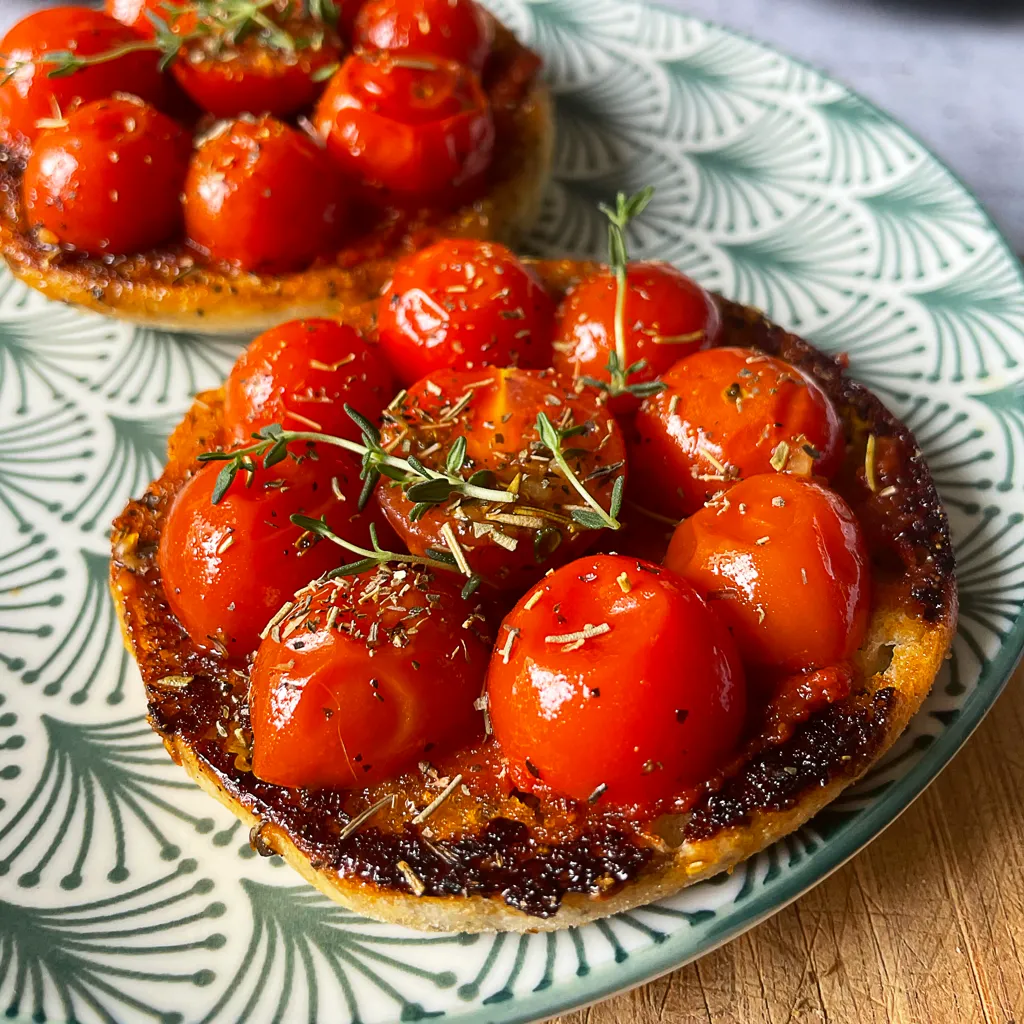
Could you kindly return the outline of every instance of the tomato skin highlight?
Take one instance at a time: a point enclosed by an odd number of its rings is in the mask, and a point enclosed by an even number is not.
[[[746,702],[744,676],[736,648],[727,630],[692,586],[668,569],[622,556],[596,555],[574,561],[546,577],[519,601],[499,630],[487,677],[488,706],[494,731],[516,786],[526,791],[546,791],[602,806],[650,806],[710,777],[735,748],[743,728]],[[599,631],[581,642],[558,638],[575,636],[588,625]]]
[[[70,6],[44,9],[27,16],[13,26],[0,41],[0,79],[6,68],[27,61],[0,88],[0,141],[24,155],[41,131],[36,122],[54,118],[57,112],[66,115],[78,106],[123,91],[160,106],[166,95],[166,80],[157,67],[158,54],[145,51],[130,53],[111,61],[86,67],[66,76],[48,78],[52,65],[37,61],[46,53],[69,51],[80,57],[89,56],[143,39],[141,35],[103,12],[84,7]]]
[[[292,320],[266,331],[251,342],[234,365],[225,385],[224,421],[236,441],[245,441],[262,427],[278,422],[286,430],[322,432],[359,441],[362,433],[343,408],[347,403],[372,421],[377,421],[393,393],[390,369],[376,347],[369,344],[355,328],[326,318]]]
[[[241,472],[218,505],[211,503],[215,482],[223,463],[207,463],[183,486],[170,509],[160,539],[158,563],[168,604],[195,644],[211,650],[224,649],[232,660],[240,661],[259,645],[259,634],[282,605],[311,580],[349,559],[343,549],[322,539],[313,543],[288,518],[295,513],[325,518],[335,533],[361,546],[368,546],[369,523],[375,519],[375,510],[356,511],[360,485],[358,464],[348,454],[322,444],[310,455],[305,445],[293,443],[288,451],[301,459],[288,458],[268,469],[260,468],[251,487],[245,487],[245,474]],[[332,479],[346,500],[338,501]]]
[[[261,642],[251,673],[250,709],[253,734],[253,772],[258,778],[281,786],[313,788],[358,788],[392,777],[454,744],[464,744],[482,732],[482,717],[473,704],[480,695],[491,644],[476,606],[460,597],[458,577],[402,565],[323,584],[312,594],[309,607],[285,620]]]
[[[708,349],[680,360],[661,377],[667,389],[644,400],[634,422],[638,437],[629,454],[636,478],[654,510],[678,518],[695,512],[715,493],[733,486],[737,479],[775,471],[773,457],[785,471],[830,478],[842,463],[845,443],[842,424],[830,399],[811,377],[786,362],[749,349],[725,347]]]
[[[713,296],[668,263],[639,261],[628,263],[624,315],[627,367],[643,359],[647,365],[628,377],[628,385],[653,381],[671,368],[678,360],[715,343],[720,331],[721,317]],[[553,366],[569,376],[586,376],[609,383],[608,361],[615,348],[614,322],[618,288],[614,273],[603,268],[580,281],[568,291],[559,308],[553,346]],[[627,393],[610,398],[612,412],[628,414],[639,408],[640,399]]]
[[[747,665],[796,673],[837,665],[851,658],[863,641],[869,619],[871,587],[867,549],[854,513],[838,495],[815,482],[784,473],[754,476],[736,484],[722,498],[682,522],[675,531],[664,563],[704,594],[732,632]]]
[[[191,151],[191,138],[177,123],[150,106],[132,98],[112,98],[89,103],[68,114],[64,127],[47,130],[37,138],[21,182],[27,221],[50,245],[58,241],[91,253],[130,253],[152,248],[178,234],[182,221],[180,197]]]
[[[185,224],[189,241],[212,259],[224,261],[249,271],[276,274],[302,269],[320,255],[335,248],[340,242],[347,216],[342,184],[324,153],[307,136],[271,117],[235,120],[201,143],[193,156],[185,185]]]
[[[402,259],[395,267],[391,283],[381,297],[378,309],[379,342],[403,384],[411,383],[435,371],[449,367],[458,370],[492,366],[502,367],[543,368],[550,362],[550,340],[555,304],[533,271],[500,243],[456,239],[442,241]]]
[[[411,56],[439,57],[466,65],[480,74],[487,59],[493,39],[493,23],[489,15],[473,0],[368,0],[361,8],[355,22],[355,42],[364,49],[396,52]]]
[[[384,53],[358,53],[350,55],[331,79],[314,112],[313,121],[336,165],[353,181],[361,183],[370,201],[402,205],[454,205],[467,199],[479,185],[492,160],[495,137],[494,123],[489,102],[474,71],[453,62],[430,58],[405,59]]]
[[[583,499],[545,458],[533,459],[537,413],[544,412],[554,424],[569,413],[576,424],[592,424],[586,433],[569,438],[564,447],[575,449],[569,465],[603,509],[610,507],[615,478],[625,473],[625,442],[615,421],[591,395],[576,395],[568,381],[551,371],[489,369],[473,371],[438,370],[409,387],[403,400],[389,408],[382,431],[382,443],[421,459],[426,468],[443,472],[447,452],[458,436],[466,437],[466,459],[461,473],[466,478],[484,469],[494,473],[493,489],[517,488],[518,501],[501,505],[478,501],[461,502],[456,516],[446,501],[429,509],[416,522],[409,519],[415,504],[400,488],[383,479],[376,490],[377,500],[388,520],[412,553],[425,554],[431,549],[449,551],[444,529],[449,526],[471,569],[482,576],[488,588],[514,592],[532,583],[540,574],[580,555],[606,531],[577,528],[565,506],[578,506]],[[472,398],[458,414],[449,414],[471,390]],[[514,507],[524,518],[520,526],[506,518]]]

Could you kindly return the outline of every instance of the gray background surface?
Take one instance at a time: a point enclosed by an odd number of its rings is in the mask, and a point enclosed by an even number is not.
[[[1024,253],[1024,0],[662,0],[665,4],[734,28],[826,70],[892,114],[931,147],[974,191],[1019,253]],[[0,0],[0,31],[34,7],[43,6],[38,0]]]

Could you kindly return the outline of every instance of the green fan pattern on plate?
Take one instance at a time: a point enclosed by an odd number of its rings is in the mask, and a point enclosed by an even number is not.
[[[621,0],[493,0],[495,12],[544,55],[559,118],[554,173],[530,246],[543,255],[602,256],[606,227],[595,206],[621,190],[656,184],[655,200],[629,233],[634,256],[667,259],[731,298],[757,305],[828,350],[848,353],[851,369],[915,429],[950,513],[959,557],[962,622],[951,659],[923,709],[883,764],[810,825],[734,872],[665,901],[577,931],[537,936],[426,936],[360,919],[251,853],[241,826],[184,779],[145,724],[136,669],[122,649],[106,586],[109,520],[160,468],[167,434],[196,391],[221,381],[241,342],[131,328],[55,305],[0,275],[0,1010],[16,1020],[199,1022],[313,1020],[367,1024],[441,1016],[462,1022],[529,1020],[601,996],[684,961],[755,922],[819,879],[873,836],[937,773],[992,703],[1021,650],[1024,579],[1024,288],[1019,266],[971,197],[932,156],[885,115],[822,75],[761,46],[681,15]]]

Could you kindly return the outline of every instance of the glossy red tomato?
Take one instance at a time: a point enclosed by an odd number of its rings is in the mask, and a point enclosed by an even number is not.
[[[222,260],[246,270],[272,274],[301,269],[339,243],[347,214],[342,186],[324,152],[302,133],[271,117],[234,120],[201,143],[194,155],[185,186],[185,219],[187,235],[194,245],[215,260]]]
[[[489,710],[495,736],[506,756],[514,783],[524,791],[543,790],[600,805],[651,804],[709,778],[734,750],[745,721],[745,681],[736,648],[724,626],[690,584],[663,567],[622,556],[598,555],[571,562],[537,584],[502,622],[487,678]]]
[[[335,162],[346,174],[391,203],[439,205],[464,200],[480,182],[492,159],[495,134],[490,105],[474,72],[459,64],[434,58],[408,58],[366,53],[351,55],[332,78],[315,111],[314,123]]]
[[[713,348],[682,359],[661,377],[668,389],[646,399],[635,419],[638,441],[631,450],[631,464],[652,508],[678,518],[695,512],[712,495],[733,485],[738,478],[779,470],[828,478],[839,469],[845,449],[842,425],[830,399],[811,377],[784,361],[744,348]]]
[[[174,23],[175,17],[166,7],[167,0],[106,0],[104,7],[106,13],[121,23],[130,27],[148,38],[154,37],[156,33],[153,18],[157,18],[168,26]]]
[[[361,486],[358,465],[348,454],[322,444],[312,452],[297,442],[288,449],[294,455],[268,469],[261,468],[248,488],[243,473],[239,474],[223,499],[215,506],[211,500],[222,463],[208,463],[193,476],[175,498],[161,534],[158,562],[167,603],[194,642],[206,648],[225,650],[236,662],[257,648],[260,632],[281,606],[312,579],[351,559],[341,548],[325,540],[315,540],[289,521],[292,514],[301,513],[317,519],[322,515],[337,535],[366,547],[373,513],[356,511]]]
[[[402,400],[388,410],[381,436],[385,447],[403,456],[416,455],[428,469],[444,472],[447,454],[459,436],[466,438],[466,460],[460,471],[464,478],[485,470],[492,476],[485,486],[505,492],[512,487],[516,501],[473,499],[437,504],[413,522],[414,500],[384,479],[377,487],[377,498],[392,526],[413,553],[423,554],[432,549],[449,552],[448,529],[469,565],[490,587],[514,591],[528,585],[546,570],[578,556],[599,539],[602,529],[585,529],[571,519],[571,509],[584,503],[539,440],[535,423],[541,411],[554,423],[586,428],[563,442],[569,466],[596,502],[607,511],[616,478],[625,474],[625,444],[614,419],[590,394],[577,395],[554,371],[492,370],[473,371],[438,370],[410,387]]]
[[[493,22],[489,15],[473,0],[370,0],[362,6],[356,21],[354,41],[365,49],[399,52],[412,56],[438,57],[458,62],[481,72],[488,56],[493,38]]]
[[[174,121],[138,99],[124,97],[93,101],[69,114],[62,126],[45,131],[36,141],[21,182],[27,220],[41,241],[52,245],[60,242],[91,253],[129,253],[151,248],[179,233],[182,221],[181,194],[191,152],[191,137]]]
[[[52,120],[70,112],[76,105],[111,96],[115,92],[131,93],[159,105],[165,96],[165,81],[157,66],[158,55],[150,50],[129,53],[112,60],[82,68],[69,75],[52,78],[48,75],[55,67],[43,55],[53,52],[68,52],[79,58],[145,41],[139,34],[103,12],[76,6],[63,6],[36,11],[14,25],[0,41],[0,123],[0,142],[24,151],[40,132],[37,122]]]
[[[186,41],[171,67],[174,77],[183,90],[204,110],[219,117],[233,117],[246,113],[286,117],[312,105],[324,88],[318,74],[341,59],[342,43],[333,28],[295,10],[295,5],[279,4],[281,10],[270,11],[276,30],[250,32],[234,42],[227,42],[214,19],[190,11],[177,18],[172,26],[176,34],[194,36]],[[283,46],[274,41],[282,34],[293,45]]]
[[[626,359],[624,369],[642,359],[647,365],[628,377],[627,385],[654,381],[680,359],[714,343],[720,330],[720,315],[716,303],[709,293],[669,264],[653,262],[636,262],[628,264],[624,319]],[[586,376],[609,383],[608,361],[615,349],[615,319],[618,288],[614,274],[605,269],[586,277],[568,292],[559,309],[553,345],[555,369],[572,376]],[[618,413],[630,413],[640,406],[639,398],[623,393],[611,399],[611,408]]]
[[[347,403],[372,421],[376,421],[393,394],[390,370],[375,346],[370,345],[356,329],[333,320],[313,318],[286,322],[258,336],[239,357],[226,381],[224,419],[235,440],[243,441],[261,427],[278,422],[287,430],[324,432],[358,441],[362,433],[343,408]]]
[[[554,303],[535,274],[502,244],[465,239],[442,241],[402,259],[395,267],[392,280],[379,302],[378,326],[381,345],[404,384],[441,368],[470,369],[487,366],[537,368],[548,366]]]
[[[870,581],[868,557],[857,521],[846,503],[834,492],[809,480],[783,473],[755,476],[737,483],[722,499],[692,515],[677,527],[664,563],[690,581],[707,598],[733,633],[746,663],[796,672],[835,665],[851,657],[864,639],[869,613]]]
[[[482,719],[472,706],[481,693],[490,647],[482,616],[460,596],[458,578],[400,565],[326,583],[312,594],[309,606],[288,617],[261,643],[251,674],[250,710],[253,733],[253,772],[258,778],[278,785],[311,788],[357,788],[394,776],[454,742],[465,742],[480,732]]]

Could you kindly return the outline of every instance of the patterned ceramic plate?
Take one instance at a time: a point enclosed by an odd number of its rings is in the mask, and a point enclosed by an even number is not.
[[[542,253],[598,254],[605,234],[594,204],[620,189],[655,183],[658,195],[630,239],[636,255],[668,258],[715,290],[755,306],[829,350],[849,352],[852,370],[911,424],[927,454],[952,520],[959,556],[963,624],[952,657],[923,710],[883,765],[823,816],[732,874],[690,889],[675,899],[556,936],[426,936],[366,921],[333,905],[274,862],[254,859],[240,825],[186,781],[145,725],[138,675],[121,647],[106,584],[108,522],[160,470],[166,435],[196,390],[220,381],[238,345],[127,327],[46,303],[4,276],[0,286],[0,1009],[22,1021],[323,1021],[367,1024],[442,1016],[459,1023],[529,1021],[605,995],[680,964],[754,924],[824,877],[892,820],[942,768],[992,704],[1021,651],[1024,592],[1024,288],[1019,267],[976,203],[942,166],[899,126],[834,82],[763,47],[692,19],[621,0],[494,0],[499,15],[545,56],[559,111],[556,171],[532,245]]]

